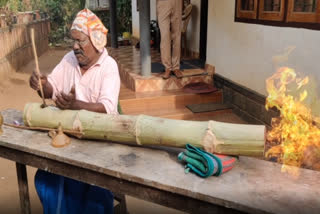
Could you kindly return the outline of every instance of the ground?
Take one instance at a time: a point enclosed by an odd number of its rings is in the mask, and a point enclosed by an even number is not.
[[[23,110],[24,106],[27,102],[41,102],[40,97],[29,86],[28,80],[31,73],[34,69],[34,62],[32,61],[22,69],[15,73],[10,73],[10,77],[0,81],[0,111],[5,109],[12,108],[20,110]],[[20,206],[17,180],[16,175],[15,162],[0,158],[0,213],[9,214],[16,214],[20,213]],[[127,204],[130,214],[140,214],[149,213],[158,214],[162,213],[171,214],[182,214],[182,212],[171,209],[130,197],[127,197]],[[58,50],[50,50],[44,54],[39,58],[40,70],[44,73],[49,73],[67,52],[66,50]],[[34,175],[37,169],[30,167],[27,168],[32,214],[42,214],[42,207],[34,187]]]

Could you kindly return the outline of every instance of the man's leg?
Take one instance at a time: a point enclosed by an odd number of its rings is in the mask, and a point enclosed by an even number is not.
[[[95,213],[100,214],[113,214],[113,194],[109,191],[105,189],[68,178],[58,175],[50,173],[40,170],[38,170],[35,177],[35,184],[38,195],[43,206],[44,214],[55,214],[59,213],[78,214],[78,213],[87,214]]]
[[[171,56],[171,44],[170,23],[170,17],[172,12],[171,5],[171,1],[173,0],[157,0],[157,10],[158,22],[160,30],[161,36],[161,42],[160,46],[161,52],[161,57],[162,63],[165,67],[166,71],[162,77],[166,79],[170,77],[171,69],[172,71]]]
[[[182,77],[182,75],[180,71],[180,66],[181,46],[181,38],[182,18],[182,6],[181,1],[176,0],[174,1],[170,1],[173,7],[173,13],[171,17],[171,26],[172,26],[171,30],[173,43],[172,62],[172,68],[175,74],[178,78]]]

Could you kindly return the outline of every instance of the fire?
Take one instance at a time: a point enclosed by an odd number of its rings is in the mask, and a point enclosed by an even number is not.
[[[282,171],[288,171],[294,174],[298,174],[297,168],[293,168],[289,166],[293,166],[312,168],[319,167],[320,163],[320,130],[315,122],[318,119],[313,117],[311,109],[306,106],[303,101],[308,97],[308,92],[305,88],[309,81],[309,77],[299,78],[293,69],[282,67],[276,73],[266,80],[268,96],[266,102],[266,109],[273,108],[277,108],[280,112],[280,118],[272,118],[272,128],[267,137],[268,142],[271,142],[272,147],[268,151],[266,154],[267,157],[277,157],[279,162],[283,163]]]

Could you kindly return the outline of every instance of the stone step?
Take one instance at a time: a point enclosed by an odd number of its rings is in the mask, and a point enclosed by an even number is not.
[[[142,114],[146,115],[164,118],[180,120],[187,120],[202,121],[206,121],[215,119],[218,116],[222,116],[220,115],[232,113],[232,109],[225,110],[221,110],[209,112],[199,113],[194,113],[189,110],[190,109],[184,108],[177,108],[175,109],[164,109],[156,111],[147,111]],[[129,115],[138,115],[141,113],[132,113]],[[126,112],[123,113],[127,114]]]
[[[152,112],[158,112],[157,115],[167,115],[164,113],[173,111],[176,109],[184,109],[186,105],[191,104],[196,104],[212,102],[222,102],[222,91],[215,92],[206,94],[196,94],[186,93],[181,90],[173,90],[169,91],[148,92],[134,93],[130,93],[130,91],[126,92],[126,91],[121,92],[121,96],[119,98],[122,110],[126,114],[144,114]],[[186,111],[190,111],[187,108]]]

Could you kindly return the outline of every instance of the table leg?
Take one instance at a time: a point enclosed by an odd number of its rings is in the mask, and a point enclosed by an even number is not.
[[[114,214],[128,214],[127,210],[126,203],[125,195],[123,194],[112,193],[114,194],[114,199],[118,201],[119,203],[118,205],[114,207]]]
[[[16,162],[16,167],[19,190],[20,200],[21,213],[24,214],[31,214],[30,200],[29,198],[28,183],[27,176],[26,165],[22,164]]]

